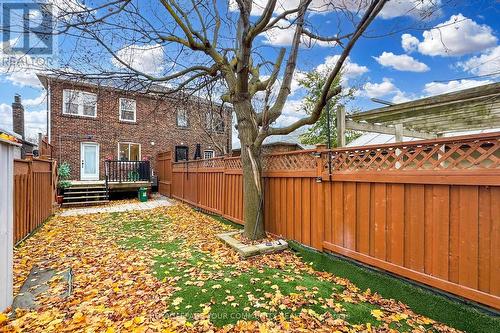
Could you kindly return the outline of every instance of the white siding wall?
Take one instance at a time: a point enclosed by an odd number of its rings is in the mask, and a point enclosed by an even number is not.
[[[5,310],[12,303],[13,297],[13,193],[13,165],[14,151],[17,147],[9,143],[0,140],[0,230],[0,312]]]

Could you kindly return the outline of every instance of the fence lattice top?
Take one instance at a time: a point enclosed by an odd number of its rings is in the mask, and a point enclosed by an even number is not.
[[[263,171],[292,171],[319,170],[335,172],[380,171],[462,170],[477,169],[500,169],[500,133],[492,133],[450,138],[445,138],[381,145],[325,150],[309,150],[263,155]],[[220,168],[234,170],[241,170],[241,159],[237,157],[217,158],[174,163],[174,169],[189,168]]]
[[[473,137],[457,139],[450,138],[427,141],[418,141],[389,145],[361,147],[335,150],[331,150],[332,171],[357,171],[368,170],[372,171],[393,170],[454,170],[477,169],[494,169],[499,168],[500,156],[500,134],[489,137]],[[328,155],[324,161],[324,168],[328,168]]]

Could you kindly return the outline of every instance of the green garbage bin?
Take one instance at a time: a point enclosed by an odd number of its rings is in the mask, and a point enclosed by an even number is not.
[[[141,187],[140,189],[139,187],[138,194],[139,200],[142,202],[146,202],[148,198],[147,195],[147,188],[145,187]]]

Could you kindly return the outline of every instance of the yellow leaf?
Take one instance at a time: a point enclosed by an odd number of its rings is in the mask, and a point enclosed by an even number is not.
[[[145,319],[143,316],[139,316],[141,317],[135,317],[134,319],[134,323],[138,325],[143,323]]]
[[[8,318],[4,313],[0,313],[0,324],[1,324],[7,321],[8,319]]]
[[[115,329],[112,327],[108,327],[106,331],[106,333],[115,333]]]
[[[128,320],[130,321],[126,321],[124,324],[124,327],[127,328],[131,327],[133,325],[133,321],[132,320]]]
[[[73,316],[73,320],[76,322],[81,322],[85,320],[85,317],[82,312],[76,312]]]
[[[176,306],[180,304],[181,302],[182,304],[183,299],[182,297],[178,297],[174,299],[172,303],[172,305]]]
[[[377,320],[381,320],[381,318],[382,318],[384,314],[381,310],[377,309],[371,311],[372,316],[374,316]]]

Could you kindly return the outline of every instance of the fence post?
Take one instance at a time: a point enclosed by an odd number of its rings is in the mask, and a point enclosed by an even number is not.
[[[316,152],[316,182],[314,185],[316,188],[315,195],[316,193],[315,203],[316,201],[316,215],[316,220],[311,231],[312,233],[311,238],[312,246],[318,249],[323,249],[324,236],[325,232],[324,228],[325,224],[325,205],[324,184],[323,180],[324,166],[324,162],[323,157],[325,153],[326,145],[321,144],[317,145]]]
[[[223,216],[227,215],[226,214],[226,188],[225,190],[226,182],[226,176],[227,162],[227,158],[225,155],[223,158],[223,163],[222,182],[222,189],[221,193],[222,197],[221,210]]]
[[[34,200],[33,177],[33,160],[30,160],[28,163],[27,184],[28,200],[26,200],[26,205],[25,209],[27,213],[28,228],[30,228],[27,230],[33,230],[34,218],[34,210],[36,205],[35,204]]]

